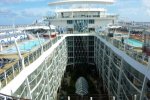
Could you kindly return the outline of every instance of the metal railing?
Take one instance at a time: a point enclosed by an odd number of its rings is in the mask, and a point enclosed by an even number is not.
[[[3,94],[0,93],[0,100],[31,100],[29,99],[20,98],[16,97],[10,96]]]
[[[117,48],[125,52],[126,54],[134,59],[140,63],[144,65],[147,65],[148,63],[148,56],[142,52],[137,52],[139,51],[135,49],[138,49],[142,51],[142,48],[137,48],[129,45],[125,43],[123,43],[120,41],[107,36],[105,35],[99,34],[97,35],[101,37],[110,43]]]
[[[113,95],[97,94],[99,95],[89,95],[81,96],[77,95],[73,94],[75,95],[61,96],[60,97],[59,95],[58,100],[117,100],[117,97]],[[137,97],[140,95],[137,94],[133,94],[135,95],[130,95],[128,96],[129,100],[137,100]],[[128,99],[124,96],[119,96],[119,100],[125,100]]]
[[[100,34],[93,31],[91,32],[82,32],[72,31],[74,32],[70,34],[97,34],[95,35],[99,36],[104,39],[108,42],[110,43],[117,48],[124,52],[129,56],[133,58],[135,60],[144,65],[148,65],[148,56],[144,53],[142,52],[142,48],[139,48],[131,46],[125,43],[122,43],[121,41],[114,38],[109,37],[105,34],[107,33],[102,33]],[[138,52],[139,49],[141,52]]]
[[[54,19],[59,19],[72,18],[114,18],[118,15],[80,15],[76,16],[78,15],[71,16],[67,16],[63,15],[65,16],[54,16],[50,17],[52,16],[48,17],[45,17],[45,20]]]
[[[24,24],[26,25],[16,25],[15,28],[25,27],[38,26],[43,26],[43,24],[34,24],[28,25]],[[14,28],[14,26],[12,25],[2,25],[1,27],[0,25],[0,29],[2,29],[5,28],[3,29],[8,28]]]
[[[20,60],[18,59],[15,60],[15,61],[8,65],[7,64],[5,65],[4,66],[1,70],[0,68],[0,89],[2,89],[4,87],[19,74],[23,69],[23,65],[22,65]],[[42,53],[42,49],[40,45],[39,47],[35,48],[30,52],[25,54],[26,55],[23,55],[24,59],[24,63],[26,67],[27,66],[33,62],[38,58],[39,58],[39,55],[40,57]],[[58,38],[54,38],[51,42],[50,40],[47,42],[43,44],[43,51],[45,51],[49,49],[52,45],[53,44],[54,44],[62,37],[58,36]]]
[[[110,43],[117,48],[124,52],[129,56],[133,58],[135,60],[144,65],[148,65],[148,56],[144,53],[142,52],[142,48],[139,48],[131,46],[125,43],[123,43],[120,41],[114,38],[109,37],[105,34],[107,33],[101,33],[101,34],[93,32],[95,31],[89,32],[81,32],[81,33],[76,31],[72,31],[74,32],[70,34],[97,34],[95,35],[99,36],[104,39],[108,42]],[[141,52],[138,52],[138,50],[141,50]]]

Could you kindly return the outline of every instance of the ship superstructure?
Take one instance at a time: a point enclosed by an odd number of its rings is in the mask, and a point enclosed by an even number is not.
[[[115,24],[117,20],[118,16],[114,14],[108,14],[106,9],[102,8],[98,8],[90,7],[88,5],[90,2],[95,3],[102,4],[100,3],[105,3],[107,5],[113,3],[113,0],[101,1],[96,0],[92,1],[72,0],[74,1],[67,0],[69,1],[63,2],[59,2],[49,3],[49,6],[60,5],[67,3],[74,4],[72,3],[78,4],[79,2],[83,4],[88,4],[85,6],[81,6],[72,8],[71,6],[69,9],[65,8],[61,9],[56,9],[55,14],[55,16],[50,16],[45,18],[45,21],[50,21],[51,24],[56,26],[59,30],[60,29],[67,31],[68,33],[77,32],[94,32],[98,29],[103,27],[107,27],[109,25]]]
[[[150,59],[146,58],[139,53],[134,52],[133,49],[129,48],[125,43],[119,40],[112,38],[108,36],[107,31],[101,32],[96,30],[115,24],[117,21],[117,15],[110,16],[105,13],[106,9],[100,8],[75,8],[73,9],[63,9],[57,10],[56,16],[52,17],[48,17],[44,20],[49,23],[56,26],[58,28],[65,28],[66,31],[58,33],[57,36],[44,42],[44,43],[40,40],[39,44],[28,52],[26,53],[22,53],[18,58],[8,65],[0,69],[0,93],[2,93],[0,96],[2,99],[9,98],[24,98],[36,100],[57,100],[58,94],[61,84],[62,79],[65,77],[64,74],[66,71],[66,65],[72,65],[73,67],[77,64],[84,64],[95,65],[98,72],[98,77],[102,77],[102,81],[104,85],[103,89],[108,92],[109,100],[146,100],[150,99]],[[111,4],[115,1],[111,0],[66,0],[50,3],[48,5],[54,5],[87,3]],[[66,95],[68,100],[74,100],[74,98],[69,95]],[[0,54],[0,58],[6,57],[6,54]],[[94,98],[97,97],[91,97],[90,100]],[[14,96],[14,97],[7,96],[9,95]],[[100,100],[98,96],[98,100]],[[60,34],[65,33],[67,34]]]

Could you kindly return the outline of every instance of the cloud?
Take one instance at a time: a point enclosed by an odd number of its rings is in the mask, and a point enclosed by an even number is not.
[[[43,18],[43,16],[45,16],[49,14],[50,14],[51,9],[48,7],[41,7],[39,8],[31,8],[21,9],[23,10],[19,9],[14,9],[16,10],[9,8],[0,8],[0,24],[12,24],[12,20],[15,20],[15,23],[18,24],[23,24],[28,23],[28,24],[33,22],[33,21],[37,19],[37,20]]]
[[[12,4],[25,2],[42,2],[47,0],[0,0],[0,4]]]
[[[0,3],[3,4],[8,4],[17,3],[21,2],[21,0],[0,0]]]
[[[0,8],[0,14],[6,13],[10,12],[10,10],[6,8]]]
[[[149,3],[150,5],[150,0],[142,0],[144,6],[149,8],[150,7]]]
[[[50,7],[41,7],[39,8],[28,8],[21,10],[17,9],[19,10],[14,10],[6,8],[0,8],[0,17],[8,17],[6,16],[11,17],[17,17],[21,18],[22,17],[26,18],[29,17],[27,18],[32,17],[42,17],[47,15],[50,14],[50,11],[54,11],[55,10],[48,8]]]
[[[12,11],[11,9],[5,8],[0,8],[0,17],[12,17],[17,15],[16,12]]]
[[[150,17],[150,7],[149,3],[150,5],[150,0],[142,0],[143,6],[145,10],[143,11],[147,11],[146,12]]]
[[[139,14],[139,11],[141,11],[141,8],[137,8],[131,7],[129,8],[123,8],[118,10],[120,14],[121,13],[122,13],[130,15],[134,15]]]
[[[21,1],[28,2],[42,2],[46,0],[23,0]]]
[[[119,14],[119,18],[123,20],[132,21],[149,21],[150,19],[149,17],[150,13],[150,7],[149,3],[150,5],[150,0],[117,0],[117,2],[112,5],[111,4],[111,8],[109,8],[111,12],[113,10],[114,12]]]
[[[47,15],[50,11],[50,8],[46,7],[42,7],[40,8],[31,8],[25,9],[21,11],[20,11],[23,16],[31,17],[34,16],[43,16]]]
[[[126,21],[132,21],[137,19],[134,17],[139,15],[139,12],[141,12],[141,8],[140,7],[138,8],[131,7],[129,8],[122,8],[118,9],[118,10],[117,14],[118,12],[120,16],[119,18]]]

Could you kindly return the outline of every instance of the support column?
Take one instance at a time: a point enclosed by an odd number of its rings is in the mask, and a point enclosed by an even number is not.
[[[24,58],[22,56],[17,44],[16,40],[15,39],[15,44],[18,54],[20,60],[22,65],[23,69],[25,69]],[[32,99],[31,91],[29,83],[28,76],[25,81],[27,86],[28,91],[29,99]]]
[[[104,78],[104,62],[105,50],[106,47],[104,43],[103,55],[102,62],[102,73],[103,85],[103,87],[105,83],[104,80],[105,76]],[[104,87],[103,88],[104,90]]]
[[[50,91],[49,80],[48,71],[48,67],[46,63],[48,59],[45,59],[44,65],[45,63],[45,69],[46,77],[47,87],[45,88],[48,88],[48,92],[47,99],[48,100],[48,97],[50,97]]]
[[[135,94],[134,96],[134,100],[137,100],[137,95]]]
[[[75,66],[75,52],[74,48],[75,46],[75,42],[74,44],[75,40],[73,36],[73,70]]]
[[[123,70],[123,59],[121,57],[121,64],[119,74],[118,84],[117,91],[117,100],[119,100],[120,92],[121,86],[121,82]]]
[[[115,96],[113,96],[113,100],[116,100]]]
[[[1,43],[0,46],[0,52],[3,51],[3,48]]]
[[[143,99],[145,91],[148,80],[146,76],[145,75],[144,79],[141,92],[140,96],[140,100],[143,100],[144,98]],[[135,100],[135,99],[134,98],[134,100]]]
[[[86,40],[87,44],[87,48],[86,46],[87,50],[87,62],[89,62],[89,37],[87,37],[87,42]]]
[[[70,97],[71,96],[68,96],[68,100],[71,100]]]
[[[7,74],[5,69],[4,73],[5,77],[5,82],[7,86],[8,81],[7,83]]]
[[[108,67],[109,65],[108,69],[108,89],[109,91],[108,92],[110,96],[110,80],[111,72],[110,74],[111,71],[111,67],[110,69],[111,65],[112,59],[111,61],[112,55],[112,51],[110,50],[109,63]]]
[[[140,100],[143,100],[144,95],[146,87],[148,80],[146,75],[144,78],[144,79],[141,92],[140,96]],[[150,58],[149,56],[148,61],[147,70],[146,74],[147,76],[150,71]]]
[[[100,61],[99,63],[100,56],[98,56],[98,63],[99,67],[98,65],[99,73],[99,77],[103,78],[102,77],[102,73],[99,72],[102,72],[102,67],[100,71],[100,69],[101,65],[100,67]],[[99,43],[98,51],[100,51],[101,47],[100,49],[100,45]],[[98,41],[100,41],[99,39]],[[99,53],[100,53],[101,52],[99,52]]]
[[[13,78],[15,78],[15,71],[14,66],[12,67],[13,73]]]
[[[93,97],[90,97],[90,100],[93,100]]]
[[[38,32],[37,33],[38,41],[39,41],[41,48],[41,55],[44,51],[43,46],[40,40],[40,38]]]

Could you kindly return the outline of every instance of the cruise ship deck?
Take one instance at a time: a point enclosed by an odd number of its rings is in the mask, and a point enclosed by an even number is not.
[[[113,33],[113,36],[109,29],[115,33],[118,27],[114,25],[117,23],[118,15],[108,15],[106,12],[107,10],[103,8],[81,8],[63,9],[56,9],[56,16],[47,16],[44,21],[49,24],[46,26],[39,25],[27,26],[17,26],[17,30],[26,31],[32,29],[39,29],[43,28],[49,31],[45,34],[36,33],[36,38],[32,38],[32,40],[27,39],[30,33],[21,33],[17,35],[23,37],[18,39],[14,40],[10,37],[13,42],[9,45],[1,42],[0,47],[0,100],[150,100],[150,61],[149,56],[142,52],[142,48],[145,42],[132,39],[130,39],[129,34],[124,34],[116,33],[118,34]],[[88,4],[90,3],[95,4],[102,4],[109,5],[115,2],[113,0],[68,0],[64,1],[60,1],[54,2],[47,4],[50,6],[56,6],[69,4],[81,4],[79,3]],[[1,32],[2,31],[10,30],[14,28],[9,26],[0,28]],[[52,30],[51,25],[57,26],[56,34],[52,34]],[[107,28],[105,28],[109,25],[113,25]],[[47,37],[42,37],[45,35]],[[6,37],[4,36],[2,39]]]

